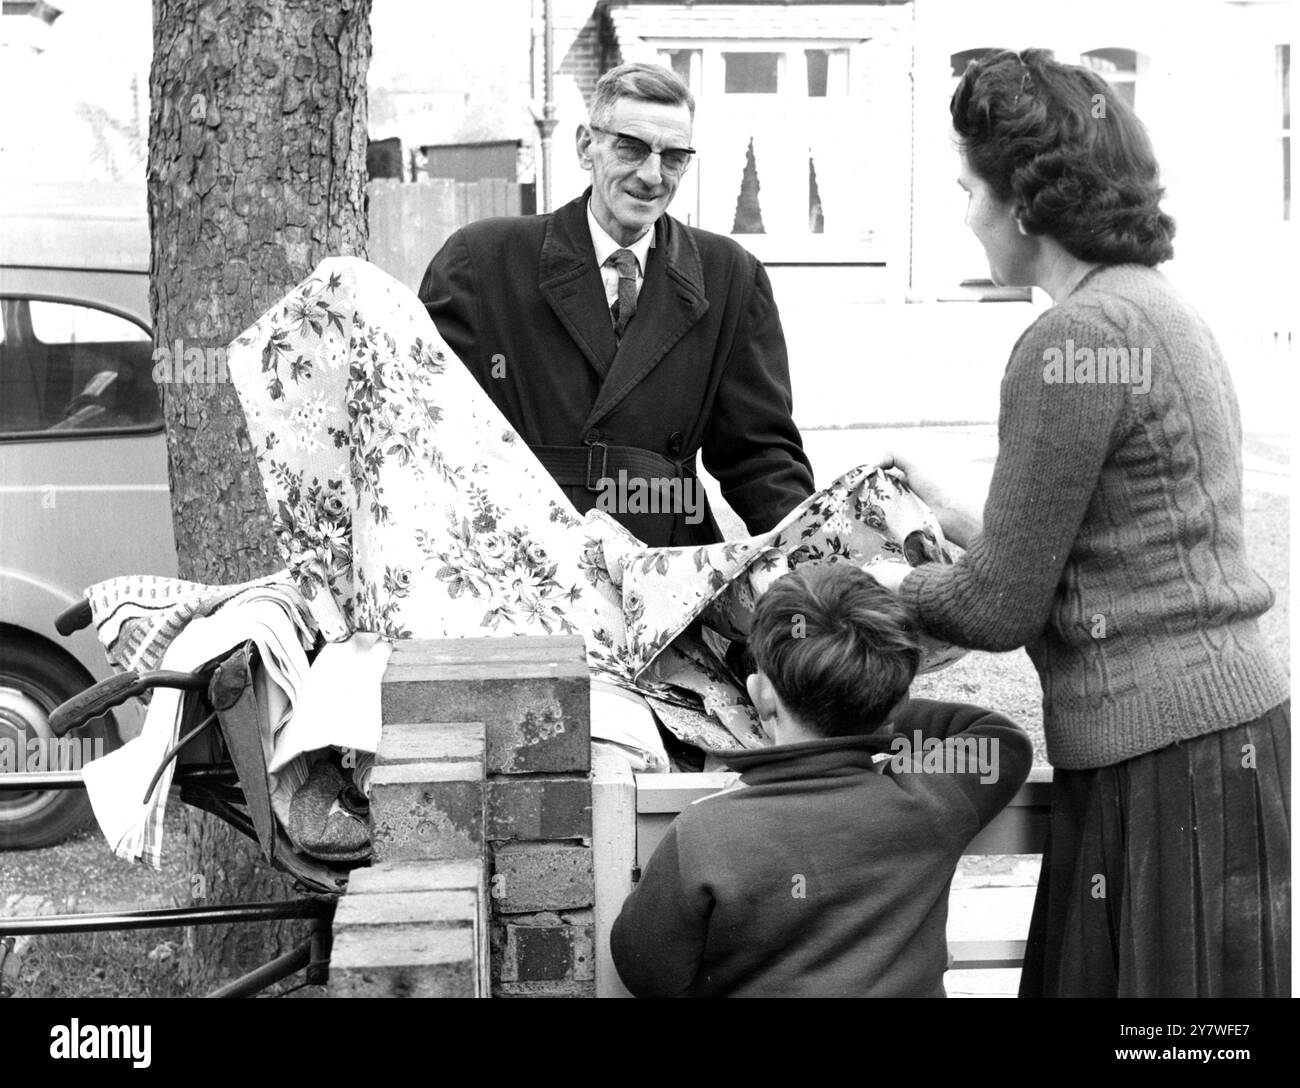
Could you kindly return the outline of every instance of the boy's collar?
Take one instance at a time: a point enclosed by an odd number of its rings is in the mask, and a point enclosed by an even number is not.
[[[800,761],[825,754],[862,752],[863,757],[861,761],[864,766],[874,766],[873,756],[889,751],[892,734],[887,728],[868,734],[859,734],[778,745],[755,749],[731,749],[716,753],[729,769],[742,773],[773,764]]]

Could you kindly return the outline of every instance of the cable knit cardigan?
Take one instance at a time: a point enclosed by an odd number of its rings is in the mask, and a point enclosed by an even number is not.
[[[1101,767],[1258,717],[1290,696],[1288,674],[1262,638],[1256,619],[1273,604],[1273,590],[1248,566],[1243,538],[1241,432],[1237,402],[1224,360],[1208,328],[1158,271],[1137,264],[1094,268],[1067,298],[1037,318],[1013,349],[1001,388],[998,455],[980,535],[956,566],[927,565],[909,573],[900,590],[929,630],[960,645],[1001,652],[1025,645],[1042,681],[1047,752],[1054,766],[1070,769]]]

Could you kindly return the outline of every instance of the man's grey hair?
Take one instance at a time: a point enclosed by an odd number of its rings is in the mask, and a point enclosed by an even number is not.
[[[597,83],[590,105],[589,114],[591,124],[601,127],[609,126],[615,104],[621,97],[672,105],[686,105],[693,121],[695,104],[693,95],[684,81],[671,69],[655,64],[635,62],[621,65],[605,73]]]

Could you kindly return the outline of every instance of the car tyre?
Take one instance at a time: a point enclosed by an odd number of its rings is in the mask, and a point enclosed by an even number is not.
[[[53,739],[47,722],[50,711],[95,682],[74,660],[55,649],[9,634],[0,634],[0,770],[79,769],[81,760],[98,756],[121,745],[113,714],[105,714],[67,735],[81,740],[74,751],[57,743],[39,747],[41,765],[29,765],[33,738],[47,743]],[[33,849],[55,845],[83,826],[93,815],[85,789],[20,791],[0,790],[0,849]]]

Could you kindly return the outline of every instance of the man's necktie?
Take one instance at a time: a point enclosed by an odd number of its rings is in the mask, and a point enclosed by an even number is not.
[[[614,267],[618,274],[618,297],[611,307],[616,337],[621,339],[628,324],[635,314],[637,301],[636,278],[638,263],[634,254],[629,249],[618,249],[608,258],[606,263]]]

